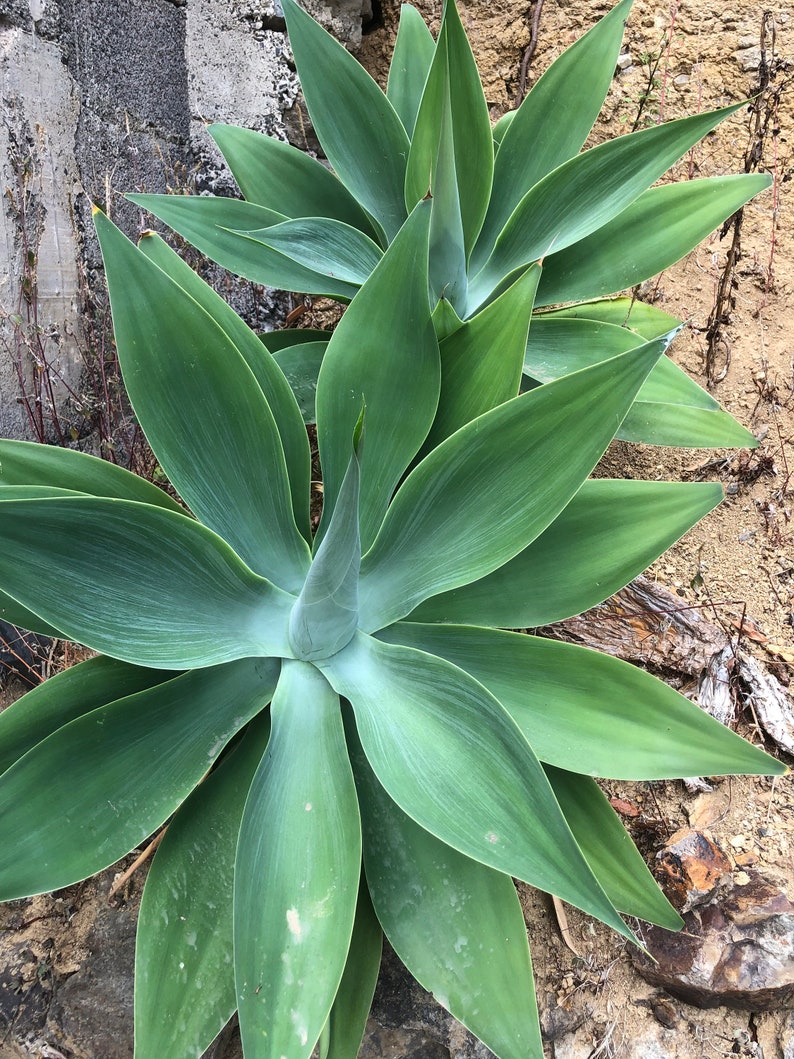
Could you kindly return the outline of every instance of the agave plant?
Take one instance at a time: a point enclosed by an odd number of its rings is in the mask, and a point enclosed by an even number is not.
[[[525,336],[513,321],[488,329],[471,320],[459,330],[484,364],[513,362],[511,397],[471,416],[472,374],[464,371],[441,405],[442,357],[427,293],[434,206],[419,202],[388,246],[328,343],[316,387],[317,431],[324,478],[324,516],[311,538],[309,445],[298,403],[277,363],[237,315],[152,233],[137,247],[97,213],[120,359],[132,404],[158,459],[184,504],[117,467],[78,452],[7,441],[0,443],[0,582],[6,616],[18,624],[77,640],[100,653],[33,690],[0,715],[0,848],[0,898],[9,899],[63,887],[109,866],[169,820],[146,883],[138,930],[135,1008],[136,1059],[199,1057],[237,1009],[246,1059],[307,1059],[319,1040],[322,1059],[355,1059],[375,984],[383,933],[415,977],[502,1059],[542,1057],[527,934],[511,875],[549,891],[632,938],[620,912],[675,929],[680,925],[592,776],[632,779],[731,773],[780,774],[785,769],[649,674],[591,650],[510,631],[563,618],[597,602],[632,578],[722,498],[719,485],[587,479],[670,339],[661,338],[518,395]]]
[[[383,256],[418,201],[432,192],[429,282],[438,337],[447,338],[503,295],[502,313],[536,310],[523,364],[526,385],[549,381],[586,365],[615,356],[669,331],[675,322],[666,313],[622,299],[610,303],[599,300],[655,275],[682,257],[732,213],[771,182],[766,174],[717,177],[651,187],[681,155],[742,104],[673,121],[617,138],[580,153],[609,89],[632,0],[622,1],[550,66],[516,111],[506,114],[493,130],[475,62],[453,0],[447,0],[436,42],[415,8],[404,4],[385,94],[354,58],[291,0],[284,0],[283,7],[308,112],[333,171],[287,144],[232,125],[213,125],[209,129],[238,183],[245,200],[202,196],[130,195],[210,257],[241,276],[275,287],[350,299]],[[756,441],[667,358],[661,358],[617,435],[626,440],[685,446],[753,446]],[[314,418],[311,397],[327,335],[295,332],[272,347],[299,393],[306,419]],[[527,269],[542,257],[545,266],[534,291]],[[490,395],[484,395],[479,411],[488,410]]]

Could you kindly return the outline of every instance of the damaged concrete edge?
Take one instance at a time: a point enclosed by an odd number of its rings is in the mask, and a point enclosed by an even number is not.
[[[86,289],[81,276],[101,295],[101,260],[90,222],[90,201],[98,201],[132,238],[147,221],[122,196],[128,190],[159,192],[186,188],[212,194],[234,194],[236,187],[205,127],[210,122],[231,122],[288,140],[291,131],[283,116],[293,107],[299,90],[286,38],[279,30],[283,15],[271,2],[210,0],[187,4],[178,0],[142,0],[132,8],[107,2],[88,7],[77,0],[5,0],[0,19],[0,178],[5,189],[0,240],[0,387],[0,436],[32,438],[38,434],[31,414],[46,424],[49,401],[64,402],[79,386],[84,351],[80,345],[80,311]],[[340,0],[329,5],[315,0],[307,8],[342,41],[355,47],[361,40],[362,0]],[[51,395],[36,388],[42,367],[54,378]],[[28,392],[29,415],[21,401],[21,378]],[[265,297],[265,311],[278,312],[277,302]]]

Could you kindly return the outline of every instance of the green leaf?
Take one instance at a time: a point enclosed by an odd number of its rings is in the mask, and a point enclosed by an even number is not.
[[[318,342],[323,342],[326,346],[331,337],[332,331],[317,329],[288,328],[286,329],[259,333],[257,337],[268,350],[274,355],[280,353],[293,346]]]
[[[588,318],[573,318],[551,313],[540,313],[533,316],[523,363],[523,371],[535,381],[545,383],[631,350],[643,344],[643,338],[630,328]],[[659,337],[669,344],[682,325],[678,325]],[[657,372],[664,358],[660,358],[651,373]]]
[[[540,306],[569,301],[596,298],[629,288],[662,271],[683,257],[742,205],[771,184],[771,177],[765,174],[745,174],[687,181],[655,187],[646,192],[609,223],[567,249],[552,253],[545,259],[536,305]]]
[[[55,446],[0,439],[0,500],[4,495],[3,489],[13,486],[32,486],[55,487],[93,495],[139,501],[183,513],[184,509],[164,491],[142,478],[112,463],[81,452]]]
[[[440,33],[422,97],[411,141],[405,184],[405,202],[409,210],[433,188],[447,102],[451,112],[451,140],[454,145],[454,163],[467,259],[480,230],[488,205],[493,173],[493,144],[488,109],[471,49],[453,0],[445,0]]]
[[[633,297],[612,297],[578,304],[537,314],[532,322],[550,321],[566,319],[584,319],[606,324],[611,324],[634,331],[646,341],[662,337],[680,327],[683,321],[653,305],[640,301]]]
[[[667,403],[644,401],[641,394],[628,413],[617,435],[622,440],[650,444],[691,448],[756,448],[759,442],[756,437],[722,409],[705,410],[696,403],[690,403],[691,399],[698,400],[698,395],[692,391],[700,389],[681,371],[680,390],[675,401]]]
[[[608,14],[557,58],[532,88],[517,110],[504,115],[494,130],[494,136],[499,135],[499,149],[494,167],[493,186],[488,211],[472,261],[473,268],[479,269],[488,257],[500,232],[525,194],[550,172],[576,155],[582,148],[604,102],[615,72],[626,20],[633,0],[622,0]]]
[[[351,753],[359,792],[364,834],[364,865],[376,912],[393,949],[423,987],[502,1059],[522,1059],[543,1055],[534,997],[534,985],[525,923],[515,887],[509,877],[459,853],[422,828],[400,810],[380,785],[359,744]],[[351,748],[358,741],[350,725],[348,738]]]
[[[461,203],[456,172],[452,117],[449,95],[449,83],[445,80],[438,146],[430,181],[432,196],[432,208],[429,247],[429,279],[432,302],[444,298],[457,312],[463,313],[467,298],[466,247],[462,222]]]
[[[231,125],[213,124],[207,129],[221,151],[246,201],[281,213],[290,218],[313,217],[328,217],[352,226],[372,237],[378,236],[369,217],[340,180],[316,159],[291,145],[268,135]]]
[[[361,863],[361,836],[355,788],[347,753],[338,698],[315,667],[302,662],[286,662],[271,706],[272,732],[268,750],[254,778],[244,812],[235,866],[234,925],[236,983],[242,1042],[246,1053],[264,1059],[308,1059],[326,1022],[342,976],[353,926]]]
[[[356,630],[358,619],[358,581],[361,553],[359,529],[359,500],[360,468],[354,440],[354,447],[327,531],[315,555],[304,585],[291,613],[289,635],[296,657],[308,661],[335,653],[348,643]]]
[[[516,116],[517,111],[513,110],[505,113],[497,120],[492,129],[494,144],[496,153],[509,127]],[[494,179],[496,178],[494,173]]]
[[[685,923],[663,894],[636,847],[603,793],[593,779],[546,765],[545,770],[564,815],[594,873],[612,902],[622,912],[673,931],[680,930]]]
[[[223,197],[203,196],[134,194],[126,197],[165,223],[209,258],[235,274],[262,285],[344,299],[351,299],[359,288],[355,285],[314,272],[280,253],[237,233],[257,230],[289,220],[284,215],[241,200]]]
[[[149,442],[171,482],[202,522],[222,536],[251,568],[286,590],[299,591],[310,560],[309,546],[296,527],[283,448],[275,419],[253,374],[229,335],[189,294],[123,236],[98,210],[95,221],[105,264],[118,352],[127,392]]]
[[[660,340],[522,395],[469,423],[443,442],[412,471],[394,498],[375,543],[363,559],[360,587],[361,628],[371,632],[407,615],[425,598],[476,580],[498,568],[523,549],[549,525],[569,501],[598,461],[650,368],[665,347]]]
[[[290,220],[259,230],[234,232],[234,233],[282,254],[299,265],[316,273],[357,286],[363,284],[382,257],[382,251],[371,238],[354,227],[332,218],[312,217]]]
[[[426,830],[470,858],[558,895],[603,920],[628,937],[628,931],[595,881],[567,827],[544,774],[528,743],[498,702],[483,687],[458,668],[424,651],[385,644],[359,633],[343,651],[319,664],[334,687],[351,702],[361,743],[368,760],[384,788],[401,809]]]
[[[561,620],[589,609],[629,583],[724,498],[718,483],[675,483],[597,479],[586,481],[549,528],[514,558],[479,581],[424,601],[410,616],[410,621],[463,623],[515,629],[533,628]]]
[[[23,606],[6,593],[0,590],[0,618],[24,630],[28,630],[37,634],[57,638],[61,637],[61,632],[53,626],[47,623],[31,610]]]
[[[165,821],[207,772],[228,740],[271,699],[279,663],[264,659],[245,659],[226,665],[188,673],[78,717],[38,744],[0,777],[0,843],[16,853],[0,866],[0,899],[5,900],[58,889],[96,873],[129,852]]]
[[[5,591],[68,637],[102,652],[133,663],[173,669],[212,665],[248,655],[291,656],[286,631],[293,598],[250,571],[220,538],[192,519],[163,509],[127,501],[87,497],[0,502],[0,581]]]
[[[327,340],[285,346],[273,355],[276,362],[286,378],[296,398],[304,423],[308,424],[316,422],[316,390],[319,373],[328,344]]]
[[[283,448],[290,485],[293,513],[297,527],[306,539],[310,539],[309,508],[310,466],[310,452],[304,424],[289,382],[265,350],[259,338],[226,302],[168,247],[159,236],[151,233],[140,240],[139,248],[208,313],[228,337],[242,356],[255,378],[274,417]]]
[[[325,534],[349,460],[350,439],[364,404],[367,410],[367,419],[378,426],[368,436],[361,455],[361,496],[360,517],[362,549],[371,543],[397,483],[427,435],[436,410],[440,384],[440,363],[438,346],[430,315],[427,281],[427,244],[431,204],[423,203],[418,206],[334,331],[323,360],[317,387],[317,433],[324,480],[324,505],[319,537]]]
[[[517,206],[496,240],[492,254],[470,286],[470,304],[474,306],[482,302],[504,277],[517,268],[552,252],[559,252],[600,229],[628,207],[684,153],[720,122],[746,104],[740,103],[718,110],[679,119],[607,141],[564,163],[528,191]],[[654,217],[653,232],[662,230],[659,218]],[[610,237],[607,242],[614,254],[619,247]],[[579,253],[578,262],[590,262]]]
[[[170,822],[147,877],[138,920],[135,977],[135,1050],[140,1058],[181,1059],[188,1055],[199,1059],[236,1010],[233,958],[233,872],[236,846],[244,805],[253,776],[268,743],[269,715],[264,712],[257,717],[239,743],[185,801]]]
[[[382,931],[373,909],[366,882],[362,874],[352,936],[345,969],[334,1002],[320,1045],[320,1059],[357,1059],[377,981],[382,951]]]
[[[542,762],[579,773],[626,780],[676,778],[695,775],[782,774],[786,767],[730,731],[685,697],[651,675],[619,659],[576,645],[521,634],[474,627],[399,623],[378,635],[389,642],[432,652],[463,669],[493,695],[514,720]]]
[[[505,293],[441,342],[441,392],[438,411],[424,448],[425,452],[429,451],[458,429],[477,417],[518,394],[534,297],[540,274],[539,266],[531,266]]]
[[[411,4],[403,3],[400,9],[400,21],[389,71],[386,94],[410,138],[413,134],[420,103],[435,50],[435,43],[420,13]]]
[[[407,217],[402,195],[409,142],[401,121],[381,89],[353,57],[292,0],[284,0],[283,7],[291,46],[311,120],[324,151],[334,170],[357,201],[381,224],[388,239],[393,239]]]
[[[719,407],[719,403],[667,357],[661,357],[640,390],[616,436],[623,440],[686,447],[754,447],[757,443],[755,437]],[[546,382],[623,352],[640,344],[642,340],[637,333],[624,327],[596,320],[549,313],[539,315],[534,319],[524,361],[524,370],[534,380]]]
[[[0,773],[4,772],[30,749],[71,721],[111,702],[173,679],[174,671],[162,671],[133,665],[102,656],[97,656],[57,674],[27,693],[0,713]]]

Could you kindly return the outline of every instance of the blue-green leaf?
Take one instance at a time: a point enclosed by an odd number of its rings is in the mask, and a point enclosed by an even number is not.
[[[94,217],[106,268],[117,347],[127,392],[149,442],[173,485],[201,521],[221,535],[250,567],[286,590],[299,591],[310,560],[309,546],[296,527],[283,448],[275,419],[253,374],[229,335],[189,294],[123,236],[98,210]]]
[[[135,976],[135,1050],[140,1058],[181,1059],[187,1055],[199,1059],[236,1010],[233,958],[233,868],[241,817],[252,778],[266,748],[269,730],[269,716],[266,712],[255,718],[240,742],[179,808],[160,843],[147,878],[138,919]]]
[[[327,1024],[320,1042],[320,1059],[356,1059],[359,1051],[376,986],[381,961],[383,933],[374,911],[365,879],[362,874],[354,924],[346,965]]]
[[[424,601],[411,615],[411,621],[462,623],[507,628],[531,628],[562,620],[586,610],[612,595],[644,570],[692,526],[723,500],[722,487],[716,483],[675,483],[597,479],[587,481],[548,528],[513,559],[480,580]]]
[[[193,519],[157,507],[121,500],[87,497],[70,497],[45,500],[0,501],[0,581],[5,591],[68,638],[131,663],[173,669],[212,665],[248,655],[292,656],[287,637],[288,617],[294,598],[252,572],[220,538]]]
[[[362,561],[360,590],[361,628],[372,632],[410,613],[423,599],[482,578],[521,551],[555,519],[584,481],[603,452],[649,370],[666,346],[661,340],[518,396],[466,425],[431,452],[404,481],[391,504],[378,537]],[[565,444],[566,459],[560,460],[560,445]]]
[[[440,384],[440,362],[437,339],[431,321],[427,282],[427,245],[431,205],[429,201],[418,206],[334,331],[323,360],[317,387],[317,432],[324,482],[324,506],[319,536],[325,533],[349,460],[350,440],[364,404],[368,419],[378,427],[369,432],[361,456],[361,493],[360,518],[362,549],[368,547],[376,533],[395,487],[428,433],[436,410]]]
[[[456,175],[461,219],[465,242],[464,256],[466,260],[481,228],[491,190],[493,167],[493,149],[489,113],[472,52],[453,0],[445,0],[440,33],[420,105],[411,141],[405,184],[405,201],[409,210],[433,188],[443,122],[449,119],[451,126],[451,143],[454,147],[454,167],[449,167]],[[445,118],[448,99],[449,117]]]
[[[337,691],[351,701],[364,753],[382,785],[400,808],[425,829],[465,855],[506,874],[523,879],[581,907],[628,936],[626,928],[595,881],[567,827],[544,774],[528,743],[498,702],[482,686],[457,667],[424,651],[385,644],[359,632],[346,648],[320,665]]]
[[[691,775],[742,774],[774,775],[786,770],[782,764],[729,730],[684,696],[651,675],[619,659],[577,645],[520,634],[467,626],[431,625],[427,626],[399,623],[378,635],[388,642],[432,652],[461,668],[490,691],[514,720],[543,762],[583,774],[621,779],[678,778]]]
[[[409,142],[401,121],[383,92],[356,60],[292,0],[283,0],[282,6],[307,108],[323,149],[335,172],[359,203],[381,224],[388,239],[393,239],[407,216],[403,199],[403,185]]]
[[[348,644],[356,629],[358,618],[358,581],[361,552],[359,528],[359,500],[360,466],[354,443],[354,449],[325,535],[313,559],[307,578],[290,616],[290,642],[297,658],[308,660],[326,657]]]
[[[257,283],[282,289],[345,299],[351,299],[358,289],[356,285],[314,272],[280,253],[237,233],[262,229],[289,220],[286,216],[242,200],[223,197],[203,196],[134,194],[126,197],[165,223],[209,258],[235,274]]]
[[[545,765],[544,768],[564,815],[595,875],[614,904],[623,913],[661,926],[670,931],[680,930],[685,923],[663,894],[636,847],[596,782],[588,777]]]
[[[271,699],[279,663],[264,659],[244,659],[230,664],[187,673],[77,717],[38,744],[0,777],[0,843],[16,853],[0,865],[0,899],[5,900],[58,889],[100,871],[134,848],[164,822],[204,776],[230,738]]]
[[[597,231],[624,211],[688,149],[720,122],[744,105],[740,103],[720,110],[679,119],[607,141],[562,164],[528,191],[517,206],[496,240],[492,253],[470,286],[470,303],[472,307],[481,303],[505,276],[517,268],[552,252],[559,252]],[[660,229],[659,217],[653,220],[654,234]],[[609,245],[615,254],[617,244],[610,238]],[[587,261],[580,253],[579,262]]]
[[[465,856],[420,827],[398,807],[381,786],[366,759],[351,724],[347,732],[354,765],[362,813],[365,870],[377,915],[394,950],[421,985],[502,1059],[521,1059],[542,1053],[526,927],[515,887],[507,876]]]
[[[409,137],[413,135],[418,110],[435,50],[435,44],[428,28],[418,11],[409,4],[401,4],[399,27],[388,75],[387,97],[400,118]]]
[[[353,226],[373,237],[377,234],[369,217],[341,181],[320,162],[303,151],[272,136],[231,125],[213,124],[207,129],[223,154],[246,200],[292,218],[309,217],[329,217]]]
[[[207,284],[157,235],[151,233],[140,240],[139,248],[206,311],[230,339],[252,372],[273,414],[282,444],[290,485],[293,512],[297,526],[305,538],[310,539],[309,512],[310,453],[303,421],[289,382],[265,350],[259,338],[224,300]]]
[[[744,174],[679,182],[651,188],[604,226],[566,249],[551,253],[546,257],[536,304],[540,306],[563,302],[602,297],[631,287],[655,275],[682,258],[729,216],[751,198],[770,186],[772,178],[765,174]]]
[[[577,154],[585,142],[602,106],[614,75],[625,23],[633,0],[622,0],[603,18],[556,59],[532,88],[517,110],[504,115],[493,132],[499,139],[499,149],[494,167],[493,188],[487,214],[472,262],[473,268],[479,269],[488,257],[499,234],[523,196],[546,175]]]
[[[318,274],[356,286],[362,285],[382,257],[382,251],[371,238],[354,227],[332,218],[310,217],[290,220],[259,230],[234,232],[235,234],[282,254],[299,265]]]
[[[71,721],[100,707],[174,678],[174,672],[133,665],[103,656],[97,656],[57,674],[23,696],[0,713],[0,774],[34,746]]]
[[[361,837],[356,794],[346,747],[338,698],[320,673],[306,662],[286,662],[271,706],[272,732],[268,750],[254,778],[242,820],[235,867],[234,910],[235,971],[242,1043],[247,1054],[263,1059],[308,1059],[325,1024],[342,976],[353,926],[361,864]]]

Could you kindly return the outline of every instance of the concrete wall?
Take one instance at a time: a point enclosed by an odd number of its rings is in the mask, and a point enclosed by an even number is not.
[[[204,128],[207,122],[228,120],[286,139],[303,127],[292,110],[298,90],[279,9],[258,0],[31,0],[0,0],[0,185],[6,192],[0,214],[0,436],[31,437],[31,430],[20,400],[20,370],[29,394],[42,396],[41,420],[46,423],[49,398],[63,401],[71,388],[79,392],[82,359],[81,314],[86,293],[102,298],[101,262],[90,224],[90,202],[98,202],[132,237],[147,220],[121,197],[126,190],[160,191],[187,184],[216,193],[232,193],[234,185]],[[361,37],[361,0],[336,0],[329,6],[317,0],[307,7],[341,39],[355,45]],[[49,364],[56,382],[53,394],[42,388],[42,368]],[[278,299],[265,299],[265,312],[279,314]]]

